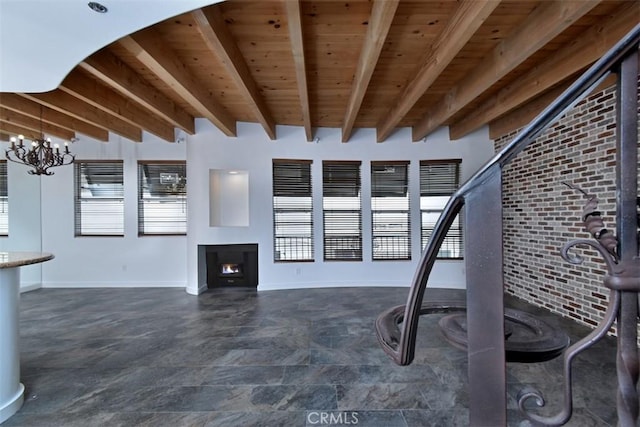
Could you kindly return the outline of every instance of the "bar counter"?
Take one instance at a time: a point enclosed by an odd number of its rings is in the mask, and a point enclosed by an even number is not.
[[[19,410],[23,403],[24,395],[24,387],[20,382],[19,318],[20,290],[20,267],[44,262],[54,258],[53,254],[38,252],[0,252],[0,423],[5,421]]]

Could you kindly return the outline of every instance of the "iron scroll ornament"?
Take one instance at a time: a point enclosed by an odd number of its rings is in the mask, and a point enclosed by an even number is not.
[[[573,407],[572,398],[572,378],[571,365],[575,356],[592,346],[605,336],[613,324],[620,309],[621,291],[629,287],[637,286],[638,278],[637,265],[626,266],[621,262],[616,250],[618,241],[614,233],[606,228],[598,207],[598,198],[570,184],[564,183],[570,188],[581,192],[587,199],[582,214],[582,222],[593,239],[575,239],[562,246],[561,253],[562,258],[568,262],[575,265],[583,263],[584,259],[571,251],[579,246],[586,246],[596,250],[605,262],[608,273],[604,281],[605,286],[610,289],[608,306],[602,319],[596,328],[585,337],[569,347],[564,353],[563,359],[564,401],[560,413],[548,417],[535,414],[525,407],[526,402],[533,398],[537,406],[542,407],[546,404],[541,392],[530,387],[524,389],[517,395],[518,406],[523,415],[531,421],[548,426],[559,426],[565,424],[570,419]]]

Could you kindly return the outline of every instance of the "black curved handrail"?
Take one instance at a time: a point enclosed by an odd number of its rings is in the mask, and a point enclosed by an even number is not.
[[[436,224],[428,244],[423,252],[413,279],[403,314],[400,307],[395,307],[382,313],[377,319],[375,324],[377,338],[383,350],[399,365],[408,365],[413,361],[416,341],[418,323],[424,294],[428,279],[443,241],[454,220],[464,205],[467,198],[486,181],[512,160],[563,114],[583,99],[603,80],[609,75],[631,49],[637,49],[640,42],[640,24],[638,24],[600,59],[595,63],[553,102],[544,110],[509,143],[482,167],[451,196]]]

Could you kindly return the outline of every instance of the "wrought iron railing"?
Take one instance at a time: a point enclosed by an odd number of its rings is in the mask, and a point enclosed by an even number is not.
[[[592,333],[565,351],[565,405],[560,414],[547,418],[534,415],[523,409],[523,401],[535,396],[539,404],[543,404],[540,394],[526,389],[521,395],[520,404],[525,416],[537,423],[548,425],[563,425],[571,417],[571,387],[570,364],[575,354],[591,346],[607,332],[613,320],[617,318],[618,352],[617,362],[618,388],[618,419],[621,426],[636,426],[639,420],[638,369],[639,362],[637,340],[640,282],[640,258],[638,250],[637,170],[638,158],[638,76],[640,23],[579,78],[457,191],[450,198],[437,223],[415,273],[406,305],[391,308],[380,315],[376,322],[376,332],[382,348],[399,365],[409,365],[414,357],[419,316],[431,311],[421,306],[428,279],[444,239],[456,216],[464,207],[466,240],[465,252],[467,283],[467,318],[469,378],[469,425],[495,426],[506,425],[506,394],[502,233],[502,169],[566,111],[582,100],[611,73],[617,74],[616,192],[617,196],[615,266],[603,281],[611,293],[608,309],[602,322]]]

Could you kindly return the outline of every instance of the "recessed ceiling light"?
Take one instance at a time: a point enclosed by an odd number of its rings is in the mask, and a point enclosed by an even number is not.
[[[97,2],[89,2],[88,5],[92,10],[98,13],[106,13],[108,12],[108,8],[101,4]]]

